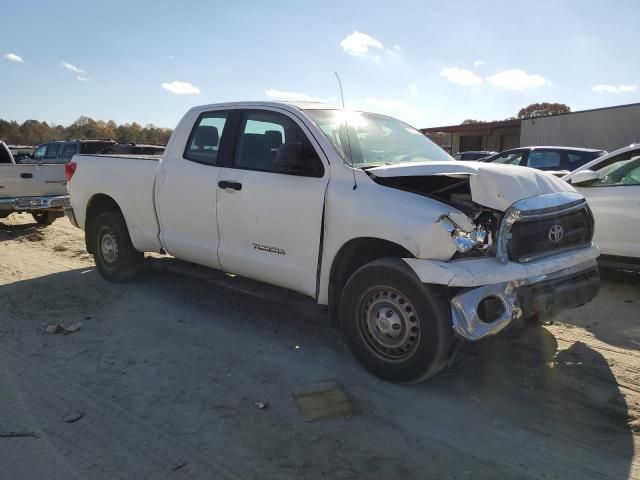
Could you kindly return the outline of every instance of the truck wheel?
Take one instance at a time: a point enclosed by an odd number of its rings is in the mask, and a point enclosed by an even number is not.
[[[118,283],[127,281],[135,277],[143,267],[144,254],[135,250],[131,241],[124,218],[120,212],[113,211],[100,214],[96,219],[92,229],[93,241],[94,260],[97,268],[102,277],[110,281]]]
[[[37,223],[41,225],[49,225],[53,223],[59,215],[55,215],[53,212],[33,212],[31,214]]]
[[[340,305],[340,316],[342,328],[351,351],[367,370],[385,380],[396,382],[416,382],[434,375],[446,366],[453,352],[454,337],[448,300],[437,295],[431,287],[422,283],[408,266],[400,259],[390,258],[370,262],[356,271],[347,282],[341,296]]]

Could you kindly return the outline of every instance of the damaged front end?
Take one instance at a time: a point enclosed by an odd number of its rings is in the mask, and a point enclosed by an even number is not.
[[[425,259],[405,259],[423,283],[449,287],[453,328],[460,337],[474,341],[499,332],[514,320],[536,315],[544,319],[555,315],[559,310],[578,307],[590,301],[598,293],[600,281],[595,259],[599,253],[593,242],[593,218],[585,199],[574,191],[554,189],[553,181],[541,176],[537,181],[542,187],[535,189],[529,175],[537,175],[527,171],[514,171],[513,184],[523,186],[519,196],[511,186],[497,180],[492,173],[497,173],[497,178],[504,180],[502,171],[483,171],[476,172],[451,172],[443,174],[377,177],[368,171],[376,183],[431,198],[453,208],[439,217],[437,221],[448,233],[455,247],[455,254],[448,262]]]

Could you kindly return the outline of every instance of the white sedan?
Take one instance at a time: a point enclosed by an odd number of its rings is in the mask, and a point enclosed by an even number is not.
[[[563,177],[585,197],[594,214],[595,224],[594,240],[602,252],[599,260],[602,265],[617,268],[640,270],[640,144],[633,144],[598,158]]]

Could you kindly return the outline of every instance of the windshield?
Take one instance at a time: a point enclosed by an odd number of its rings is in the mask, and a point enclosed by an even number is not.
[[[405,162],[454,161],[452,157],[417,130],[402,122],[393,118],[377,114],[347,111],[343,110],[307,110],[305,111],[322,130],[346,162],[356,167],[368,167]]]

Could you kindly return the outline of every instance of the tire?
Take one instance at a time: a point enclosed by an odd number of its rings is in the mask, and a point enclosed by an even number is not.
[[[135,250],[132,244],[124,218],[121,212],[111,211],[99,215],[95,220],[91,232],[92,237],[94,261],[101,276],[107,280],[117,283],[125,282],[134,278],[142,268],[144,260],[144,254]]]
[[[394,382],[417,382],[433,376],[446,366],[453,353],[455,341],[448,299],[438,296],[434,288],[421,282],[410,268],[401,259],[389,258],[370,262],[359,269],[349,278],[342,293],[340,301],[340,320],[346,340],[353,354],[366,369],[377,377]]]
[[[31,214],[34,219],[38,224],[43,225],[49,225],[53,223],[59,216],[52,212],[32,212]]]

